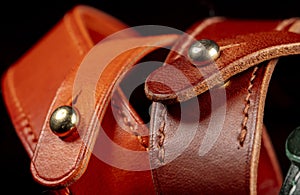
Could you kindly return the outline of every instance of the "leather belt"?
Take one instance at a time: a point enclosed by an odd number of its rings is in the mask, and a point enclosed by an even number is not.
[[[94,46],[107,37],[129,27],[116,19],[98,10],[84,6],[77,6],[72,10],[41,40],[17,62],[9,68],[3,78],[2,86],[4,100],[16,131],[31,159],[31,171],[35,180],[41,184],[62,192],[73,192],[77,194],[168,194],[172,193],[223,194],[263,194],[279,192],[282,181],[280,169],[268,133],[263,124],[264,103],[272,73],[279,57],[300,54],[299,20],[295,18],[282,21],[274,21],[236,20],[216,17],[200,21],[185,32],[193,38],[214,40],[221,47],[221,54],[212,65],[197,67],[192,64],[184,56],[193,40],[187,37],[174,34],[151,36],[142,36],[130,30],[117,39],[107,41],[107,51]],[[145,81],[145,92],[140,93],[142,101],[148,98],[153,101],[149,129],[137,108],[132,105],[119,82],[138,62],[151,58],[153,53],[158,52],[160,60],[164,60],[165,55],[158,49],[172,45],[164,65],[151,72]],[[52,132],[49,125],[50,116],[56,108],[64,105],[75,106],[79,113],[80,119],[77,130],[80,136],[72,140],[63,139]],[[91,81],[88,76],[79,82],[79,91],[74,85],[83,62],[100,64],[98,54],[102,57],[103,65],[98,67],[101,74],[98,81]],[[143,156],[124,156],[115,149],[113,144],[105,142],[105,136],[121,147],[131,151],[141,151]],[[105,61],[105,56],[128,47],[133,48],[119,54],[110,62]],[[96,102],[91,108],[87,92],[92,92]],[[129,169],[136,164],[141,164],[142,170]],[[106,155],[99,158],[97,152]],[[107,157],[109,164],[102,159]],[[117,162],[121,167],[114,166]]]

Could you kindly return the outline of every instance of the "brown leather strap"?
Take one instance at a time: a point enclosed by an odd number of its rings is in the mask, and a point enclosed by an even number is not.
[[[141,119],[131,106],[121,90],[115,86],[124,73],[144,56],[161,46],[171,44],[177,39],[176,35],[141,37],[131,30],[124,34],[123,39],[106,41],[108,48],[114,48],[110,52],[99,49],[96,53],[103,56],[102,72],[95,71],[99,76],[99,82],[89,83],[89,78],[83,81],[84,85],[77,85],[78,77],[83,60],[88,59],[98,67],[98,56],[91,57],[89,53],[94,45],[107,36],[128,26],[100,11],[86,6],[78,6],[72,10],[38,43],[4,74],[2,85],[5,102],[17,132],[32,160],[31,170],[35,179],[40,183],[54,188],[67,186],[74,194],[148,194],[177,192],[233,193],[256,192],[256,173],[259,181],[258,191],[265,192],[276,191],[281,180],[276,159],[266,133],[263,137],[263,147],[260,149],[260,138],[262,130],[262,107],[266,92],[266,88],[276,61],[272,59],[267,65],[258,63],[278,56],[294,54],[289,50],[299,48],[298,37],[291,33],[271,32],[281,37],[290,36],[282,42],[275,40],[271,44],[260,40],[257,42],[267,44],[260,48],[246,43],[253,51],[243,54],[235,47],[227,47],[227,44],[250,40],[254,37],[260,39],[262,34],[268,40],[269,31],[278,25],[298,31],[294,18],[283,23],[276,21],[246,21],[226,20],[222,18],[212,18],[196,24],[188,31],[198,37],[213,38],[223,44],[224,53],[234,51],[250,63],[239,69],[238,60],[229,55],[226,62],[218,64],[224,77],[229,80],[225,88],[216,88],[214,94],[226,90],[226,115],[224,128],[216,137],[209,136],[206,130],[220,124],[210,124],[211,114],[218,114],[223,105],[221,100],[213,109],[209,106],[209,94],[206,87],[189,97],[190,100],[183,103],[166,106],[159,103],[154,103],[150,149],[150,158],[153,171],[151,176],[149,161],[147,137],[141,137],[148,132]],[[48,124],[49,116],[55,108],[65,104],[77,106],[83,122],[79,124],[80,139],[68,141],[59,138],[50,131]],[[104,152],[112,163],[116,161],[128,167],[138,163],[147,168],[139,171],[123,169],[103,161],[94,152]],[[145,155],[141,158],[124,156],[110,144],[105,143],[105,136],[121,147],[134,151],[143,151]],[[281,49],[282,53],[251,61],[255,48],[263,51],[276,51],[271,46]],[[106,63],[104,54],[115,54],[127,47],[133,48],[119,55],[113,61]],[[89,101],[84,90],[92,89],[96,100],[92,106],[84,104]],[[205,139],[214,143],[212,148],[203,148],[198,156],[199,149]],[[182,139],[171,139],[178,125]],[[182,42],[183,38],[174,48],[184,49],[187,42]],[[268,154],[260,159],[265,163],[256,162],[261,149],[261,155]],[[237,60],[236,64],[227,65],[230,60]],[[101,125],[104,131],[100,131],[95,124]],[[100,135],[100,142],[96,142],[98,131]],[[258,33],[251,38],[247,33]],[[171,52],[168,61],[174,57]],[[240,134],[245,138],[241,143]],[[176,98],[181,101],[188,98]],[[200,107],[200,113],[194,108]],[[165,67],[154,72],[161,72]],[[177,83],[177,76],[172,82]],[[147,84],[147,92],[151,88]],[[189,148],[181,147],[180,143]],[[212,79],[212,84],[218,83]],[[154,100],[153,95],[147,95]],[[217,135],[214,131],[210,135]],[[269,180],[274,183],[265,183]],[[244,35],[237,38],[238,34]],[[264,168],[268,167],[267,173]],[[154,179],[155,189],[152,182]]]
[[[145,171],[133,171],[123,170],[101,161],[96,155],[89,156],[91,151],[87,151],[85,144],[96,138],[96,132],[86,131],[91,133],[83,143],[80,139],[73,142],[66,142],[53,135],[48,128],[49,115],[56,105],[73,103],[73,83],[79,66],[84,58],[94,45],[107,36],[113,33],[126,28],[126,25],[102,12],[86,6],[78,6],[69,12],[65,16],[53,29],[14,65],[10,67],[3,77],[2,87],[6,105],[16,130],[29,155],[33,159],[32,170],[34,178],[42,184],[56,188],[69,185],[76,180],[80,179],[70,187],[72,193],[85,194],[89,192],[112,194],[120,192],[129,193],[134,191],[138,193],[154,192],[149,170]],[[135,38],[129,39],[124,42],[116,42],[113,49],[117,47],[121,49],[125,46],[132,46],[133,50],[125,52],[120,56],[105,70],[106,74],[100,78],[105,87],[96,92],[97,105],[93,106],[103,119],[102,127],[114,142],[134,151],[146,151],[144,140],[135,130],[128,122],[141,126],[141,120],[131,107],[121,91],[117,90],[112,97],[115,101],[111,102],[120,112],[119,116],[113,115],[110,105],[106,112],[106,104],[110,104],[110,98],[107,92],[113,90],[107,86],[112,86],[127,68],[160,45],[168,44],[175,40],[176,36],[169,35],[159,37],[137,38],[135,32],[129,30],[122,33],[120,38],[128,37],[134,35]],[[139,43],[145,47],[134,48]],[[123,164],[129,164],[127,160],[123,158]],[[104,145],[104,150],[109,149],[109,145]],[[89,163],[87,170],[85,170],[88,161]],[[122,126],[122,121],[127,124]],[[140,133],[145,136],[145,131]],[[88,127],[93,125],[87,123]],[[83,128],[83,132],[88,129]],[[81,114],[85,112],[80,110]]]
[[[271,75],[277,61],[276,57],[300,53],[300,35],[286,31],[297,19],[286,20],[282,23],[278,21],[262,22],[225,20],[212,18],[194,26],[188,31],[197,39],[213,39],[223,48],[220,57],[211,65],[199,67],[192,65],[186,56],[188,48],[192,39],[185,36],[174,46],[174,52],[169,54],[166,64],[155,71],[146,80],[146,92],[148,97],[156,102],[153,106],[150,131],[151,135],[150,144],[151,165],[153,169],[152,173],[157,192],[161,194],[181,193],[212,194],[235,194],[278,193],[282,182],[279,166],[268,140],[266,131],[264,132],[262,148],[261,150],[261,138],[263,126],[263,119],[264,103]],[[260,151],[263,156],[259,161]],[[267,165],[268,169],[264,169]]]
[[[143,38],[139,37],[133,38],[128,38],[125,40],[116,40],[105,42],[104,45],[96,46],[89,54],[86,59],[88,62],[83,61],[83,63],[88,63],[88,70],[95,70],[91,72],[83,70],[73,69],[60,86],[50,107],[44,124],[34,156],[33,156],[31,169],[36,179],[40,182],[46,185],[67,185],[74,180],[80,177],[86,169],[97,135],[107,107],[110,101],[113,87],[121,76],[133,65],[145,55],[160,46],[167,45],[176,40],[177,36],[168,35],[164,36],[150,37]],[[49,120],[50,116],[55,109],[63,105],[71,105],[77,109],[81,115],[77,130],[80,135],[80,139],[70,142],[61,139],[52,132],[49,126]],[[79,77],[80,71],[84,71],[82,77],[77,81],[78,87],[73,87],[76,83],[76,76]],[[95,81],[91,80],[95,73],[100,76],[94,77]]]
[[[2,88],[4,92],[3,94],[10,116],[18,134],[28,153],[32,157],[45,119],[50,105],[55,95],[58,88],[65,77],[71,69],[79,65],[86,54],[90,50],[93,45],[108,35],[129,27],[112,17],[91,7],[79,6],[67,12],[62,20],[58,22],[48,34],[44,36],[41,40],[10,68],[3,76]]]
[[[166,65],[157,70],[147,78],[146,85],[146,92],[148,97],[155,101],[173,102],[176,101],[178,102],[187,100],[202,93],[215,86],[223,83],[233,76],[243,71],[264,61],[282,56],[288,55],[299,54],[299,41],[300,37],[298,34],[285,31],[276,31],[270,24],[262,27],[258,30],[249,29],[249,32],[242,32],[230,22],[223,21],[219,26],[218,23],[213,24],[197,34],[195,34],[193,39],[188,36],[183,36],[172,50],[166,62]],[[221,49],[221,56],[213,63],[209,65],[200,67],[193,65],[187,56],[187,49],[195,40],[204,38],[211,39],[217,42]],[[216,31],[220,31],[228,28],[229,35],[224,32],[217,34],[210,31],[210,27]],[[244,24],[249,27],[252,24]],[[173,80],[177,80],[176,84]]]

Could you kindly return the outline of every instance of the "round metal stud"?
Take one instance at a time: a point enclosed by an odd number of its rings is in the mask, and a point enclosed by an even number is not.
[[[217,59],[220,55],[220,50],[219,46],[215,41],[206,39],[201,39],[203,40],[198,40],[198,41],[191,45],[188,51],[188,55],[190,59],[194,65],[204,65],[212,61]]]
[[[292,162],[300,165],[300,131],[300,127],[298,127],[292,131],[288,137],[286,141],[285,150],[286,150],[286,154],[290,161],[292,161]]]
[[[62,106],[55,109],[50,118],[49,124],[52,131],[52,132],[60,137],[64,137],[66,136],[74,130],[79,121],[79,117],[76,111],[70,106]]]

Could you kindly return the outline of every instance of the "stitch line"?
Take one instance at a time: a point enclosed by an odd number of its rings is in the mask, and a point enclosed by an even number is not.
[[[7,83],[8,87],[10,90],[12,99],[14,103],[14,105],[18,111],[19,115],[18,120],[17,118],[16,122],[20,127],[20,133],[21,131],[25,138],[25,139],[32,150],[33,152],[37,142],[37,138],[33,131],[33,130],[30,124],[30,121],[25,112],[17,96],[14,84],[13,77],[13,70],[10,70],[7,74]]]
[[[118,110],[117,114],[118,113],[122,119],[125,125],[129,128],[132,133],[138,140],[142,147],[144,147],[147,152],[149,149],[148,144],[144,136],[141,136],[139,132],[137,132],[137,129],[134,124],[130,118],[126,116],[126,114],[122,111],[118,105],[116,105],[115,101],[112,101],[112,105],[117,109],[118,109]]]
[[[163,163],[164,163],[165,159],[165,150],[164,146],[165,136],[165,131],[164,133],[165,127],[165,119],[166,109],[164,109],[161,113],[160,118],[162,118],[162,120],[159,128],[157,134],[157,141],[158,155],[157,157],[160,162]]]
[[[165,123],[166,122],[162,121],[161,125],[158,131],[157,137],[158,141],[157,143],[158,151],[158,158],[161,163],[165,162],[164,161],[165,153],[164,145],[165,135],[164,131]]]
[[[244,146],[243,145],[245,141],[248,129],[247,126],[248,121],[249,117],[249,114],[250,102],[251,104],[250,99],[252,93],[252,89],[254,81],[254,80],[256,77],[257,70],[260,69],[256,66],[253,71],[250,79],[248,88],[247,89],[248,92],[246,97],[245,100],[245,106],[243,111],[244,117],[244,118],[241,125],[242,127],[241,131],[238,138],[240,146]]]

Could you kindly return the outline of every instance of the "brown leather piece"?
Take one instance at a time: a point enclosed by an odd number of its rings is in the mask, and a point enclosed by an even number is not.
[[[287,55],[300,54],[300,48],[299,44],[300,38],[299,34],[283,31],[276,31],[274,29],[264,32],[248,32],[244,34],[240,34],[240,30],[236,29],[228,25],[226,28],[231,34],[227,37],[215,36],[204,31],[194,37],[184,36],[183,35],[176,48],[176,45],[166,61],[164,66],[158,69],[149,76],[146,81],[145,90],[148,97],[153,101],[176,102],[184,101],[200,94],[216,85],[221,85],[227,81],[231,76],[239,73],[251,67],[264,61]],[[197,66],[192,64],[187,55],[187,51],[190,45],[196,40],[206,38],[211,39],[217,42],[221,49],[221,54],[219,58],[207,65]],[[215,32],[224,31],[220,24],[217,28],[214,24],[212,27]]]
[[[226,88],[227,99],[226,100],[226,113],[224,121],[222,120],[213,121],[216,114],[220,108],[216,108],[212,113],[210,105],[210,93],[206,92],[196,98],[201,112],[198,120],[189,120],[193,116],[198,114],[194,100],[185,102],[179,105],[175,104],[169,105],[164,115],[160,115],[165,106],[159,103],[155,103],[152,119],[151,135],[153,136],[150,141],[154,148],[150,148],[152,165],[154,167],[160,167],[153,170],[153,177],[157,191],[163,194],[177,193],[206,194],[250,194],[250,178],[253,177],[251,171],[253,165],[256,170],[258,162],[257,159],[254,161],[253,147],[259,147],[260,143],[260,138],[255,138],[262,133],[257,122],[257,109],[258,103],[262,97],[256,96],[257,90],[261,85],[261,79],[265,73],[265,66],[261,66],[255,73],[256,77],[255,81],[252,85],[252,92],[249,101],[249,109],[246,114],[243,112],[248,103],[244,101],[247,96],[253,69],[250,69],[238,77],[232,77],[229,84]],[[248,121],[246,124],[247,130],[247,135],[242,147],[239,142],[239,137],[243,128],[242,124],[246,117]],[[209,142],[211,146],[207,152],[202,155],[198,154],[201,147],[205,147]],[[277,192],[281,184],[274,178],[270,178],[276,185]],[[160,133],[163,133],[164,138],[163,145],[159,143]],[[192,131],[192,127],[196,128],[195,135],[186,135]],[[182,151],[179,156],[175,159],[174,151]],[[220,129],[218,122],[223,121],[222,129]],[[179,131],[185,132],[183,136],[176,134]],[[161,129],[162,122],[164,128]]]
[[[147,79],[145,90],[149,98],[156,101],[152,107],[150,132],[151,136],[150,141],[150,149],[152,173],[156,188],[156,192],[163,194],[180,193],[199,194],[278,194],[282,183],[282,178],[278,163],[265,130],[263,138],[263,121],[264,103],[272,73],[277,61],[276,57],[296,54],[299,50],[299,34],[275,31],[280,30],[288,31],[290,26],[297,20],[293,19],[281,22],[271,21],[263,26],[246,26],[243,21],[233,21],[219,20],[213,22],[205,21],[195,26],[189,31],[193,36],[215,40],[219,43],[227,43],[222,46],[232,43],[235,48],[227,47],[232,53],[223,52],[215,63],[223,78],[214,77],[214,69],[209,66],[199,67],[206,74],[204,79],[196,68],[175,52],[169,54],[164,66],[153,72]],[[186,48],[181,39],[174,47],[180,48],[181,52]],[[245,47],[233,44],[242,42],[252,47]],[[222,100],[222,90],[226,92],[226,98]],[[227,82],[222,85],[217,85],[223,79]],[[268,38],[266,34],[277,36]],[[228,36],[228,43],[223,36]],[[184,79],[177,78],[181,74]],[[257,34],[252,31],[257,29]],[[202,24],[206,28],[201,28]],[[204,87],[199,87],[203,83]],[[168,85],[165,89],[163,85]],[[179,103],[175,101],[184,101]]]
[[[65,14],[63,19],[48,32],[40,41],[12,66],[8,70],[3,76],[2,88],[6,104],[13,123],[20,138],[30,156],[32,157],[36,144],[50,105],[55,95],[58,88],[65,77],[71,69],[80,64],[85,55],[94,44],[92,38],[98,41],[110,34],[127,27],[126,25],[111,17],[93,8],[83,6],[79,6]],[[92,31],[99,32],[91,37],[88,36],[88,31]]]
[[[148,127],[144,123],[144,122],[139,116],[136,112],[134,108],[130,105],[129,101],[125,95],[120,88],[116,88],[118,89],[113,93],[110,104],[111,105],[106,112],[113,112],[110,114],[106,114],[103,120],[103,124],[107,124],[107,127],[109,127],[109,125],[116,124],[116,128],[120,128],[120,130],[113,131],[109,130],[110,128],[103,128],[103,129],[109,138],[122,147],[134,151],[147,151],[148,149],[149,131]],[[138,142],[132,141],[127,137],[133,137],[137,138]],[[111,118],[115,118],[115,122],[111,122]],[[134,145],[134,147],[131,146]]]
[[[234,70],[229,72],[230,82],[226,84],[227,106],[224,127],[217,137],[210,136],[207,127],[211,125],[210,130],[221,124],[210,124],[211,113],[218,113],[224,102],[220,101],[213,109],[209,106],[211,91],[202,91],[200,95],[182,103],[182,108],[177,104],[165,106],[159,103],[153,103],[150,149],[147,136],[148,130],[122,92],[117,86],[123,75],[145,56],[160,47],[174,43],[178,36],[172,35],[140,37],[133,31],[123,34],[125,39],[113,40],[109,46],[116,50],[141,44],[145,47],[135,47],[124,52],[109,63],[105,63],[99,68],[103,68],[103,75],[99,76],[94,93],[95,105],[85,107],[81,103],[90,101],[80,97],[86,93],[74,90],[74,86],[80,66],[95,44],[107,36],[128,26],[94,8],[79,6],[72,10],[40,41],[6,72],[2,80],[5,102],[16,130],[25,148],[32,159],[31,170],[36,181],[54,189],[67,188],[74,194],[130,194],[185,193],[190,192],[210,194],[222,193],[255,194],[257,188],[258,193],[264,193],[278,191],[281,181],[278,165],[268,138],[260,137],[263,132],[262,117],[263,104],[269,80],[276,61],[272,60],[253,68],[245,69],[255,64],[245,65],[244,69],[236,70],[236,65],[231,66]],[[213,18],[196,24],[187,32],[194,33],[193,29],[197,28],[197,34],[206,37],[213,37],[227,45],[229,40],[233,42],[252,38],[247,33],[255,33],[259,40],[271,30],[281,25],[287,29],[295,21],[287,20],[284,25],[278,21],[246,21],[226,20],[222,18]],[[48,125],[49,116],[55,108],[66,104],[76,106],[80,112],[81,122],[78,128],[80,135],[79,139],[67,141],[59,138],[52,133]],[[212,148],[204,148],[200,157],[199,149],[205,139],[214,143]],[[125,155],[116,146],[132,151],[140,152],[144,155]],[[182,128],[180,139],[171,139],[178,127]],[[81,87],[92,89],[88,78]],[[290,33],[291,37],[284,41],[295,41],[299,37]],[[184,48],[180,40],[174,47]],[[222,64],[222,70],[226,73],[227,64]],[[91,107],[93,111],[92,116],[86,115]],[[270,47],[269,41],[259,43],[267,43],[263,48]],[[168,58],[171,63],[174,55],[170,54]],[[212,89],[217,93],[225,88]],[[283,43],[275,39],[271,44]],[[285,33],[272,32],[283,37]],[[194,109],[200,105],[200,114]],[[279,55],[288,55],[293,54],[283,52]],[[245,137],[241,144],[240,135]],[[92,62],[100,61],[93,57]],[[264,143],[260,149],[261,138]],[[234,59],[229,57],[226,62]],[[257,160],[261,154],[261,161]],[[186,113],[181,117],[180,113]],[[216,135],[215,131],[210,135]]]
[[[151,175],[149,168],[142,171],[133,171],[122,169],[117,166],[113,166],[112,161],[117,165],[121,164],[128,167],[136,162],[143,164],[149,167],[149,160],[148,156],[144,156],[144,158],[138,158],[134,156],[129,156],[123,153],[121,153],[116,149],[115,144],[120,145],[120,147],[128,149],[131,151],[144,151],[146,155],[146,149],[139,137],[128,131],[129,126],[125,127],[116,122],[124,120],[113,114],[113,107],[109,106],[106,111],[101,125],[104,133],[99,134],[96,142],[94,151],[90,158],[87,170],[84,173],[76,182],[69,186],[70,191],[76,194],[144,194],[155,194]],[[103,137],[105,133],[112,141],[107,143]],[[119,96],[117,92],[113,97],[114,100],[118,100]],[[105,154],[106,162],[101,157],[100,153]],[[126,112],[127,110],[122,107],[118,107],[121,111]],[[131,115],[126,115],[124,116],[128,117]]]
[[[79,87],[75,89],[76,75],[81,70],[74,69],[70,72],[57,91],[56,95],[48,111],[48,115],[45,120],[36,150],[32,160],[31,170],[36,180],[45,185],[53,186],[58,185],[68,185],[81,176],[86,168],[102,121],[107,107],[110,100],[113,87],[119,78],[133,65],[146,54],[154,50],[159,46],[171,44],[178,37],[175,35],[161,35],[163,36],[140,38],[141,37],[128,38],[124,40],[105,41],[108,47],[96,47],[93,53],[89,52],[89,66],[93,67],[93,70],[103,70],[103,74],[95,77],[97,86],[92,80],[90,75],[84,77],[79,82]],[[49,119],[52,112],[58,107],[63,105],[71,105],[80,111],[80,118],[81,122],[77,125],[77,130],[81,138],[71,142],[65,141],[53,134],[49,126]],[[118,57],[111,62],[104,57],[111,55]],[[126,51],[127,47],[135,49]],[[96,100],[93,106],[92,100]],[[150,45],[155,45],[160,44],[155,47]],[[94,71],[89,73],[94,74]]]
[[[30,157],[44,155],[51,158],[40,158],[37,163],[33,160],[33,167],[38,167],[49,181],[43,183],[33,169],[33,176],[40,184],[51,186],[54,190],[64,186],[69,185],[84,173],[79,182],[69,187],[72,193],[85,194],[90,190],[94,192],[105,192],[114,194],[121,191],[130,193],[134,191],[138,193],[153,192],[153,186],[150,171],[129,171],[120,169],[103,162],[93,154],[89,163],[89,156],[81,157],[89,164],[89,168],[77,169],[73,166],[76,162],[76,151],[73,145],[80,144],[84,147],[80,139],[66,143],[49,132],[41,132],[44,125],[48,123],[51,104],[56,95],[62,95],[61,99],[68,99],[61,104],[67,104],[73,101],[65,97],[72,94],[72,83],[66,82],[75,78],[67,76],[74,74],[86,55],[96,43],[110,34],[126,28],[126,25],[102,12],[86,6],[78,6],[69,12],[65,16],[54,28],[14,65],[9,68],[3,78],[2,86],[4,93],[5,102],[17,132]],[[113,118],[126,118],[133,123],[141,124],[141,120],[123,97],[118,89],[114,96],[116,102],[111,104],[122,111],[122,116],[113,116],[110,110],[101,113],[105,120],[103,126],[116,143],[121,143],[126,148],[136,151],[145,151],[146,141],[135,132],[128,132],[124,126],[116,122]],[[69,168],[69,163],[74,170],[69,178],[63,171]],[[123,38],[127,36],[137,36],[135,32],[129,31],[122,34]],[[165,40],[165,44],[177,36],[165,36],[160,38]],[[63,91],[64,84],[70,84],[70,91]],[[140,49],[146,53],[152,51],[155,47],[148,49]],[[130,56],[124,54],[124,58],[130,62]],[[123,164],[130,164],[127,160],[123,158]],[[62,154],[61,160],[54,156]],[[144,128],[142,132],[137,131],[142,134],[148,130]],[[140,187],[136,187],[136,183],[141,183]],[[154,37],[152,41],[160,41]],[[119,78],[112,74],[111,78]],[[140,60],[135,55],[134,60]],[[45,145],[41,140],[47,140]],[[133,55],[140,52],[134,53],[128,53]],[[44,138],[48,133],[49,137]],[[67,181],[62,180],[67,177]],[[129,129],[130,125],[126,124]]]

